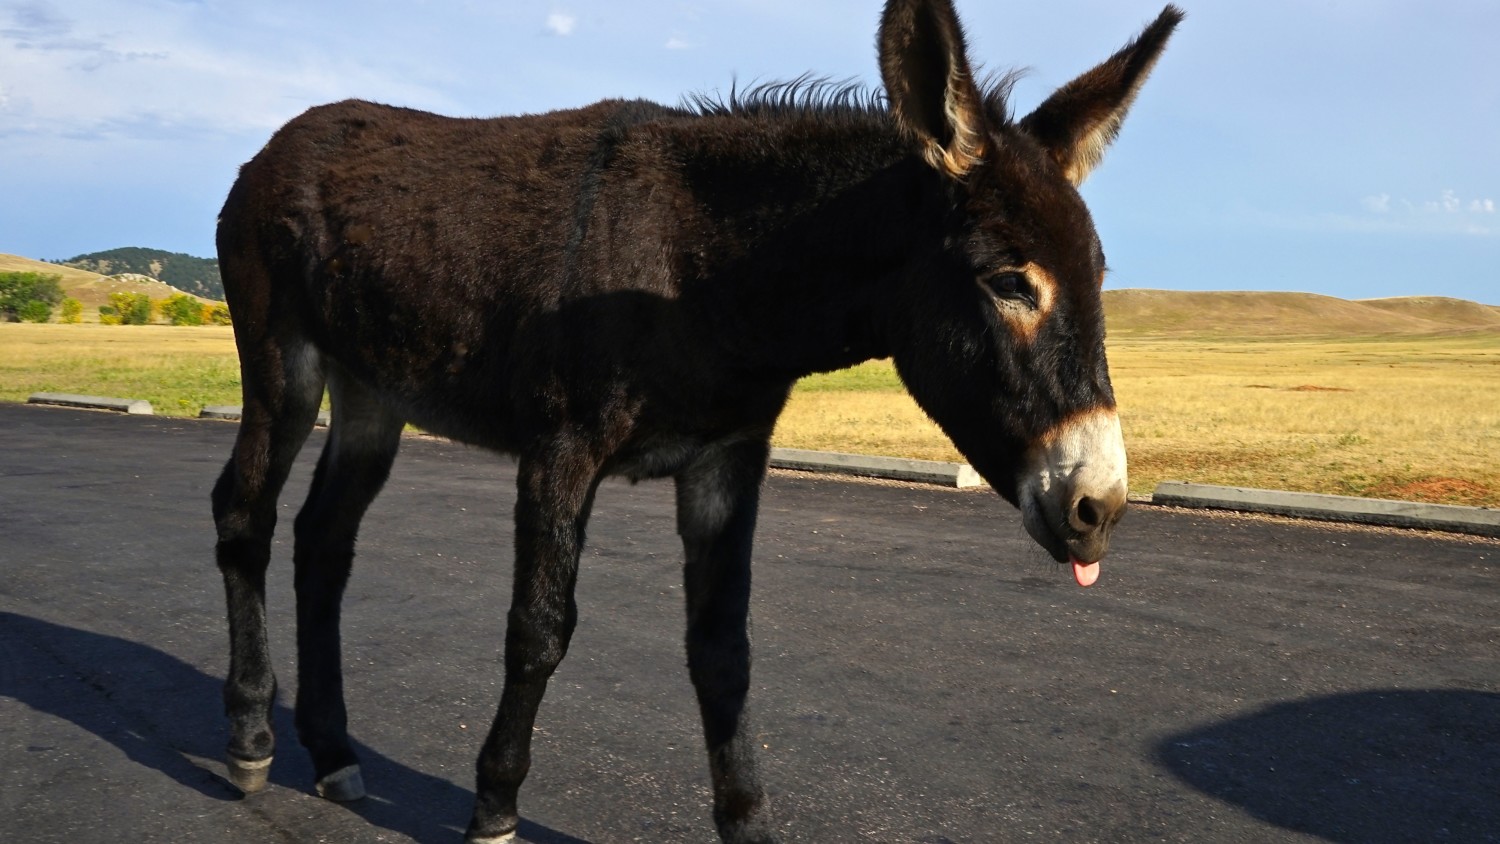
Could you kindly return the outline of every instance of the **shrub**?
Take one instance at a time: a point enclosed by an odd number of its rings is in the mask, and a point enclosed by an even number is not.
[[[30,318],[39,315],[44,307],[47,315],[39,321],[50,319],[51,309],[63,299],[60,276],[33,272],[2,272],[0,276],[0,317],[12,321],[23,319],[38,321]],[[31,303],[41,303],[39,307]],[[23,317],[23,310],[28,316]]]
[[[221,303],[216,304],[205,306],[204,311],[204,322],[208,324],[219,325],[232,325],[231,316],[227,304]]]
[[[179,293],[169,297],[160,303],[160,311],[163,317],[172,325],[203,325],[203,312],[201,307],[195,299],[185,294]]]
[[[101,307],[101,324],[145,325],[151,322],[153,306],[149,296],[143,293],[110,293],[110,303],[112,314],[118,318],[118,322],[104,320],[104,309]]]
[[[22,304],[18,310],[18,316],[21,321],[37,323],[44,323],[50,320],[52,313],[52,306],[44,300],[33,299]]]
[[[65,297],[61,303],[61,310],[59,322],[66,324],[78,324],[82,322],[82,315],[83,305],[81,301],[72,297]]]

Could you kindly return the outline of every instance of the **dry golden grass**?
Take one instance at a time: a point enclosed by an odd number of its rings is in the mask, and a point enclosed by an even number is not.
[[[230,327],[119,326],[0,323],[0,400],[23,401],[33,392],[58,392],[148,399],[158,414],[196,416],[203,406],[241,403],[238,359]]]
[[[1500,507],[1500,331],[1466,335],[1380,339],[1243,342],[1120,340],[1111,344],[1111,362],[1130,455],[1133,488],[1144,489],[1166,479]]]
[[[1130,459],[1133,492],[1148,492],[1163,479],[1500,507],[1500,330],[1458,333],[1355,339],[1330,338],[1258,340],[1112,335],[1110,355]],[[239,372],[230,328],[200,327],[0,324],[0,400],[22,401],[33,391],[57,391],[150,399],[160,414],[195,415],[204,404],[239,404]],[[906,395],[888,362],[873,362],[842,372],[803,380],[775,432],[780,446],[946,460],[963,459]]]
[[[1110,359],[1129,454],[1132,492],[1149,492],[1162,479],[1500,507],[1500,331],[1459,335],[1353,340],[1330,339],[1265,341],[1166,339],[1123,339],[1110,342]],[[777,445],[950,460],[961,459],[948,441],[904,393],[888,362],[873,362],[852,371],[813,378],[799,386],[776,432]],[[861,393],[841,393],[838,382],[852,376],[865,386]]]

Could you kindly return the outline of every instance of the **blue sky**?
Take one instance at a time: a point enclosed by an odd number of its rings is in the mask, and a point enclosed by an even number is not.
[[[682,93],[813,73],[876,83],[874,40],[879,0],[562,0],[558,2],[221,0],[0,0],[0,251],[50,260],[130,244],[212,256],[214,219],[235,172],[281,123],[314,104],[355,96],[467,117],[536,112],[622,95],[676,103]],[[1351,298],[1444,294],[1500,305],[1500,3],[1488,0],[1178,0],[1189,15],[1133,110],[1120,139],[1084,188],[1110,259],[1112,288],[1299,290]],[[958,0],[976,62],[988,69],[1030,68],[1014,99],[1020,113],[1119,47],[1161,9],[1158,0]]]

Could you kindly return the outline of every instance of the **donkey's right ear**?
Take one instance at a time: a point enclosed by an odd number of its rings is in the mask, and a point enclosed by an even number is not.
[[[892,113],[903,128],[921,144],[923,156],[931,165],[954,178],[962,178],[977,164],[984,152],[987,137],[980,94],[973,80],[960,23],[949,0],[887,0],[879,33],[879,53],[882,76]]]

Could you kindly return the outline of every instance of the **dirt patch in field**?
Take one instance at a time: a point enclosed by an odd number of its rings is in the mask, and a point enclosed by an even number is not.
[[[1500,490],[1485,484],[1465,479],[1439,476],[1431,476],[1411,481],[1386,480],[1372,486],[1363,494],[1372,497],[1439,503],[1472,505],[1477,502],[1487,503],[1500,501]]]

